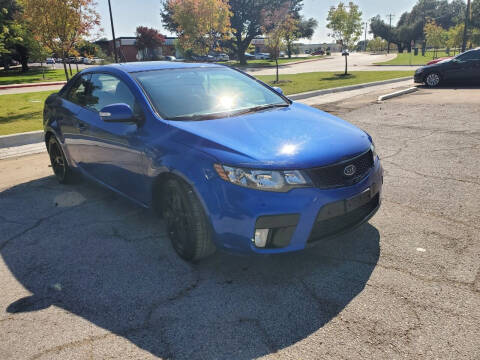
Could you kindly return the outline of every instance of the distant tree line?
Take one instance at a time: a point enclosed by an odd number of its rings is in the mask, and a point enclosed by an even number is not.
[[[454,48],[462,45],[464,25],[467,9],[465,0],[419,0],[412,10],[401,15],[396,25],[391,27],[389,23],[385,22],[379,15],[371,19],[370,31],[373,35],[397,46],[399,52],[403,52],[404,50],[411,51],[411,43],[419,44],[423,51],[428,47],[438,48],[441,47],[450,47]],[[469,17],[471,26],[468,33],[468,46],[470,47],[480,43],[480,0],[472,0]]]

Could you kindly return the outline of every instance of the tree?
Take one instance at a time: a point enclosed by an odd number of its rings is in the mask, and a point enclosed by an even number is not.
[[[403,43],[399,40],[397,32],[395,28],[390,28],[389,24],[387,24],[383,21],[379,15],[378,15],[370,20],[370,31],[375,37],[379,37],[385,40],[389,43],[393,43],[393,44],[397,45],[399,52],[403,52]]]
[[[327,18],[327,26],[332,32],[328,35],[339,41],[340,41],[345,49],[352,49],[357,41],[359,40],[362,33],[362,13],[357,5],[352,2],[351,1],[347,7],[344,3],[340,2],[338,6],[330,8]],[[347,56],[345,56],[345,76],[348,72],[348,67]]]
[[[292,16],[288,14],[288,8],[284,7],[270,12],[265,17],[265,32],[267,32],[266,42],[266,46],[270,54],[271,58],[275,60],[276,64],[276,83],[279,83],[279,67],[278,60],[281,50],[285,48],[286,44],[286,38],[287,34],[291,34],[296,25],[296,21]]]
[[[96,3],[92,0],[24,0],[24,15],[30,29],[40,43],[47,48],[51,53],[55,53],[63,58],[67,58],[81,39],[90,35],[93,30],[100,24],[100,18],[95,9]],[[67,80],[69,78],[66,66],[64,61],[64,69]]]
[[[471,4],[471,25],[476,28],[480,28],[480,0],[473,0]]]
[[[461,47],[463,39],[464,28],[464,24],[457,24],[459,25],[450,28],[447,33],[447,46],[454,49],[454,56],[455,54],[456,49]]]
[[[314,33],[315,29],[318,25],[318,22],[314,18],[306,19],[302,16],[298,17],[298,18],[294,15],[290,15],[289,23],[286,28],[285,38],[288,58],[289,57],[290,59],[293,51],[293,43],[300,39],[311,39]]]
[[[21,8],[17,1],[5,0],[0,0],[0,54],[3,54],[4,64],[5,68],[8,68],[10,60],[12,56],[12,51],[16,43],[22,41],[22,39],[19,35],[20,25],[17,20],[18,16],[21,12]]]
[[[426,43],[434,48],[434,58],[436,58],[437,53],[437,49],[441,47],[445,44],[446,40],[446,34],[444,29],[440,26],[433,20],[431,20],[426,24],[424,29],[426,41]]]
[[[389,25],[384,22],[379,15],[373,18],[371,24],[371,31],[375,36],[379,36],[388,41],[396,44],[400,53],[406,48],[410,51],[410,41],[423,42],[423,52],[426,46],[424,29],[429,20],[435,20],[437,24],[445,29],[447,29],[457,25],[463,21],[466,8],[464,0],[454,0],[450,1],[444,0],[419,0],[410,12],[406,12],[402,14],[396,26],[389,29]]]
[[[388,44],[387,41],[386,41],[379,37],[374,37],[374,39],[370,40],[367,45],[367,49],[370,51],[375,52],[379,52],[385,50],[383,49],[387,49]]]
[[[237,56],[241,64],[246,64],[245,52],[246,52],[254,38],[261,35],[265,32],[264,16],[269,12],[279,8],[284,4],[288,5],[291,14],[298,14],[302,7],[302,0],[227,0],[231,14],[230,19],[231,35],[229,39],[222,41],[224,45],[232,50]],[[172,0],[162,0],[161,14],[163,26],[168,30],[172,32],[177,32],[178,25],[172,15],[172,8],[168,5]]]
[[[167,0],[164,5],[172,24],[176,25],[175,31],[178,35],[180,45],[185,49],[191,49],[199,54],[207,54],[211,51],[217,49],[221,40],[225,40],[229,37],[230,31],[230,18],[231,14],[229,5],[227,0]]]
[[[149,60],[153,60],[155,56],[155,50],[162,45],[165,41],[165,37],[158,32],[158,30],[151,28],[140,26],[136,28],[136,47],[143,52],[143,59]]]

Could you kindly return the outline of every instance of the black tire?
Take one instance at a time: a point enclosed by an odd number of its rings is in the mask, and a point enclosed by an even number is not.
[[[215,252],[216,248],[211,239],[211,226],[208,220],[202,205],[195,194],[191,186],[181,180],[172,178],[164,183],[161,193],[161,205],[162,213],[172,245],[179,256],[188,261],[194,262],[210,256]]]
[[[61,184],[67,184],[72,183],[74,179],[74,175],[67,162],[65,156],[61,147],[58,141],[54,136],[50,136],[48,143],[48,151],[51,163],[52,168],[57,179]]]
[[[440,74],[436,72],[432,72],[434,73],[427,74],[424,79],[425,84],[429,87],[438,87],[440,84],[442,79]]]

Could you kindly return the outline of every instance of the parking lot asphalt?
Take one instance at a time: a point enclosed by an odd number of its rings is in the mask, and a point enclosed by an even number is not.
[[[480,359],[480,88],[421,89],[416,93],[377,104],[374,93],[319,106],[367,130],[373,137],[386,170],[382,208],[372,220],[352,233],[322,243],[303,252],[278,256],[250,257],[219,253],[198,264],[187,264],[176,256],[169,242],[161,219],[105,190],[86,182],[68,186],[59,185],[51,175],[46,154],[0,160],[0,359],[116,359],[139,358],[206,359]]]

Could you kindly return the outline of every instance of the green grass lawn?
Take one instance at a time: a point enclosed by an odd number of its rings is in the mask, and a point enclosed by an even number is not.
[[[272,86],[280,86],[286,95],[304,92],[352,85],[396,78],[407,77],[413,75],[413,71],[364,71],[350,72],[346,77],[342,74],[331,72],[323,72],[305,73],[289,75],[282,75],[280,69],[280,83],[276,84],[274,75],[262,76],[256,76],[261,80]]]
[[[42,76],[42,72],[41,68],[36,68],[31,68],[28,72],[24,73],[20,72],[18,69],[4,70],[0,70],[0,85],[6,85],[24,83],[46,82],[59,81],[65,81],[65,74],[63,69],[57,69],[45,68],[45,80]],[[74,73],[77,72],[73,69]]]
[[[436,57],[434,57],[433,51],[429,51],[425,53],[425,56],[422,56],[420,51],[418,56],[414,56],[413,53],[399,53],[396,58],[389,61],[377,63],[376,65],[424,65],[435,58],[451,56],[453,56],[453,51],[450,52],[450,55],[443,51],[438,51]]]
[[[53,91],[46,91],[44,92],[37,92],[8,95],[0,95],[0,135],[7,135],[11,134],[38,130],[42,130],[42,125],[43,109],[45,100]]]
[[[238,61],[233,60],[226,62],[226,64],[241,68],[250,67],[271,67],[276,66],[275,60],[247,60],[247,65],[240,65]],[[307,56],[303,57],[294,57],[290,59],[286,58],[282,58],[278,60],[279,65],[286,64],[293,62],[310,60],[323,58],[326,56]]]
[[[278,86],[282,88],[287,95],[296,93],[358,84],[395,78],[405,77],[413,75],[413,71],[361,71],[357,72],[352,72],[346,76],[332,72],[319,72],[288,75],[280,75],[280,84],[274,84],[275,76],[258,76],[259,79],[273,86]],[[45,98],[55,91],[46,91],[44,92],[36,92],[8,95],[0,95],[0,135],[5,135],[38,130],[42,130],[42,117]]]

